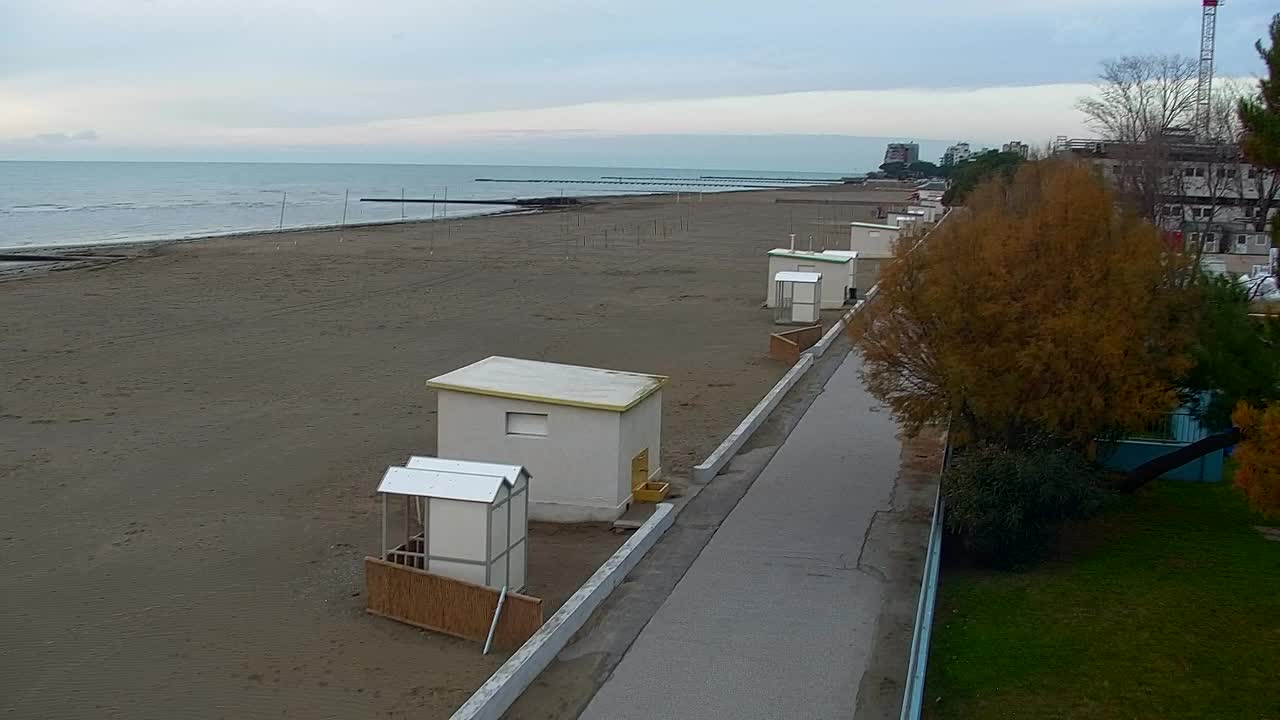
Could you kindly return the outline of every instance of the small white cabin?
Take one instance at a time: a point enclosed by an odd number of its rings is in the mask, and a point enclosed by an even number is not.
[[[832,256],[848,258],[848,263],[847,296],[849,300],[857,300],[857,292],[858,254],[856,251],[844,250],[824,250],[823,254]]]
[[[523,465],[538,479],[531,489],[529,512],[531,519],[565,523],[615,520],[631,505],[634,491],[661,475],[661,433],[663,376],[493,356],[428,381],[427,386],[438,391],[437,448],[441,456],[480,460],[484,459]]]
[[[885,224],[858,222],[851,222],[851,233],[850,250],[857,253],[860,258],[884,258],[893,256],[893,248],[902,230],[897,224]],[[891,223],[896,213],[890,212]]]
[[[908,214],[919,216],[925,223],[932,223],[936,222],[940,208],[929,205],[910,205],[907,210]]]
[[[780,324],[794,324],[809,325],[818,324],[820,320],[820,304],[822,275],[811,272],[802,272],[784,271],[776,274],[774,278],[775,312],[775,323]]]
[[[816,273],[822,276],[820,303],[820,309],[839,309],[849,301],[853,275],[852,256],[783,249],[774,249],[769,251],[768,275],[769,281],[767,290],[766,307],[777,308],[777,274],[781,272],[803,272]]]
[[[527,575],[527,534],[529,473],[521,466],[414,456],[403,466],[389,467],[376,490],[382,497],[382,559],[468,582],[519,592],[525,587]],[[403,499],[403,541],[397,545],[388,535],[399,538],[400,517],[390,517],[388,497],[397,496]]]

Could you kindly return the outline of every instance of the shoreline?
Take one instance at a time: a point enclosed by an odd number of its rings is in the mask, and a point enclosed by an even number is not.
[[[63,252],[69,253],[90,251],[101,248],[122,249],[136,248],[141,249],[170,245],[267,235],[314,232],[329,232],[337,230],[397,226],[545,213],[549,211],[571,210],[629,198],[651,198],[695,194],[691,192],[661,191],[574,196],[580,204],[560,207],[536,208],[522,207],[461,215],[451,218],[420,218],[306,225],[278,228],[238,230],[172,237],[94,241],[69,244],[51,244],[0,246],[0,252],[9,254]],[[783,188],[750,188],[717,190],[696,193],[700,195],[718,195],[736,193],[770,192],[780,190],[808,190],[842,184],[836,182]],[[0,261],[0,276],[14,268],[5,268],[5,263],[17,261]]]
[[[0,252],[14,254],[29,252],[36,253],[85,251],[103,248],[121,249],[149,247],[266,235],[278,235],[390,226],[401,226],[423,223],[446,222],[450,219],[436,217],[364,222],[351,222],[344,224],[325,224],[254,230],[242,230],[187,236],[146,239],[134,239],[68,244],[54,244],[7,246],[0,246]],[[455,221],[476,218],[485,218],[542,212],[525,208],[478,213],[456,217]]]

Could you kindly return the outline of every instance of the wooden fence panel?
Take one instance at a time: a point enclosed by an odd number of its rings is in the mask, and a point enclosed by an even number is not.
[[[800,353],[810,348],[821,339],[823,332],[821,326],[810,326],[782,332],[770,334],[770,354],[772,358],[794,365],[798,360]]]
[[[367,612],[411,625],[482,643],[486,638],[500,594],[498,590],[366,556],[365,563]],[[509,650],[517,648],[543,625],[542,600],[508,591],[493,642],[496,647]]]

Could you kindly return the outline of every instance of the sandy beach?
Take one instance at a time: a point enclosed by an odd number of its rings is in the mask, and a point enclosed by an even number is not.
[[[373,489],[386,466],[435,450],[435,399],[424,380],[494,354],[663,374],[672,378],[665,394],[662,463],[677,478],[704,457],[787,369],[766,356],[773,315],[763,308],[767,249],[786,244],[789,231],[832,249],[848,239],[837,223],[874,218],[874,206],[777,200],[896,201],[906,193],[845,187],[685,196],[616,197],[568,211],[329,231],[247,236],[133,249],[134,259],[55,272],[29,272],[0,279],[0,542],[7,570],[0,581],[1,709],[17,718],[446,717],[504,660],[500,653],[483,658],[477,645],[416,630],[363,612],[361,558],[377,550],[378,520]],[[624,539],[599,526],[534,528],[529,590],[554,610]]]

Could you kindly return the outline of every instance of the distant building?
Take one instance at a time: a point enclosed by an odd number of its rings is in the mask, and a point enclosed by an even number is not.
[[[1158,198],[1158,224],[1171,240],[1185,244],[1188,249],[1199,247],[1205,255],[1223,260],[1227,271],[1233,273],[1249,272],[1270,264],[1271,240],[1269,231],[1276,221],[1280,198],[1268,197],[1274,187],[1272,171],[1246,163],[1237,146],[1198,142],[1178,138],[1169,145],[1167,168],[1161,175]],[[1069,153],[1087,159],[1101,168],[1103,177],[1115,186],[1127,186],[1143,172],[1141,148],[1133,144],[1095,140],[1068,140],[1061,137],[1055,144],[1055,151]]]
[[[1002,152],[1009,153],[1015,153],[1019,155],[1024,159],[1027,159],[1029,155],[1029,146],[1023,142],[1017,141],[1012,141],[1002,146]]]
[[[919,145],[916,143],[888,143],[884,158],[884,164],[895,163],[902,163],[905,165],[911,165],[919,160]]]
[[[942,158],[942,166],[953,166],[968,160],[972,155],[971,147],[969,143],[958,143],[948,147]]]

